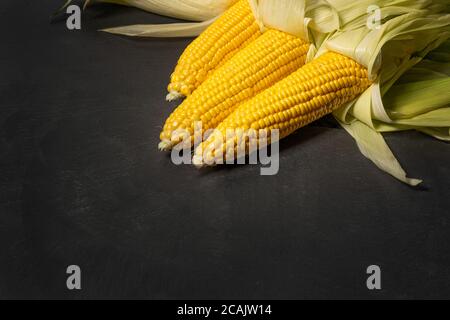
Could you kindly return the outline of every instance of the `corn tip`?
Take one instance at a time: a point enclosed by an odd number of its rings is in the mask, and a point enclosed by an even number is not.
[[[192,161],[193,165],[197,168],[199,168],[199,169],[204,167],[205,165],[205,163],[203,161],[203,157],[198,155],[194,155]]]
[[[177,91],[170,91],[168,95],[166,96],[166,100],[170,102],[170,101],[174,101],[179,99],[184,98],[184,95]]]
[[[158,148],[161,151],[170,151],[172,148],[172,143],[170,141],[164,140],[159,143]]]

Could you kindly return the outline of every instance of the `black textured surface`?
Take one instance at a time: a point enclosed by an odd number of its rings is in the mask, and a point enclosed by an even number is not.
[[[132,23],[162,22],[170,19],[112,6],[97,6],[84,13],[82,31],[68,31],[63,20],[50,25],[48,17],[59,1],[7,1],[0,6],[1,41],[0,60],[0,298],[366,298],[450,298],[450,189],[450,147],[415,132],[387,135],[388,142],[413,177],[423,178],[426,182],[420,190],[407,187],[377,169],[359,153],[352,139],[329,118],[300,131],[281,143],[281,167],[278,176],[260,177],[258,166],[237,166],[200,171],[188,166],[174,167],[167,155],[157,152],[158,135],[163,121],[173,108],[164,101],[166,83],[177,58],[190,40],[132,40],[97,32],[98,28]],[[82,291],[74,292],[65,289],[66,267],[72,263],[82,267]],[[376,292],[367,291],[365,269],[372,264],[381,265],[383,290]]]

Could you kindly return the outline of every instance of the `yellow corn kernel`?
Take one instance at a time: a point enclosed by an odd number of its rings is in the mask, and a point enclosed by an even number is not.
[[[211,73],[232,58],[238,51],[246,46],[261,35],[260,30],[251,10],[248,0],[239,0],[220,17],[195,40],[190,44],[181,56],[175,69],[171,77],[171,82],[168,87],[169,94],[166,99],[173,100],[185,96],[189,96],[194,90],[204,82]]]
[[[240,130],[260,134],[260,129],[270,139],[272,130],[278,129],[280,139],[290,134],[300,128],[332,112],[341,106],[355,99],[371,85],[367,69],[348,57],[333,52],[329,52],[307,64],[277,84],[259,94],[252,99],[242,104],[227,118],[218,126],[216,131],[203,143],[196,148],[194,156],[194,164],[200,166],[211,164],[224,163],[223,155],[229,154],[238,155],[237,147],[229,143],[230,137],[226,137],[227,130],[235,131]],[[226,150],[231,145],[232,150]]]
[[[173,134],[181,129],[187,130],[192,138],[195,130],[195,123],[201,121],[203,132],[209,129],[214,128],[228,116],[240,104],[281,80],[304,65],[309,47],[309,44],[299,38],[277,30],[270,29],[251,44],[236,54],[233,58],[220,68],[210,77],[170,115],[166,122],[160,137],[161,138],[160,149],[169,150],[182,139]]]

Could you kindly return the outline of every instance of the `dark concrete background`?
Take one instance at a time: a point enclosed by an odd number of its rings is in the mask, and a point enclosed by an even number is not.
[[[130,9],[107,5],[91,7],[83,16],[82,31],[67,31],[64,19],[50,25],[49,17],[60,1],[6,0],[0,7],[1,40],[0,63],[0,298],[290,298],[450,298],[450,189],[450,150],[449,145],[414,132],[387,135],[387,141],[412,176],[425,179],[423,188],[414,189],[404,185],[379,170],[361,155],[352,139],[330,117],[301,130],[281,143],[281,167],[278,176],[260,177],[258,166],[236,166],[199,171],[189,166],[174,166],[167,155],[157,151],[158,135],[164,120],[175,106],[164,101],[165,89],[171,69],[190,39],[166,40],[134,40],[96,32],[98,28],[134,23],[166,22],[172,20]],[[66,267],[72,263],[82,267],[82,291],[74,292],[66,290]],[[382,291],[367,291],[365,270],[371,263],[382,267]]]

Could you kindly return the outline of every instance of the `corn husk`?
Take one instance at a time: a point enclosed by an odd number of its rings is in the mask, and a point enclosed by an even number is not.
[[[297,35],[306,40],[310,40],[310,32],[307,30],[311,27],[318,33],[330,32],[338,29],[339,25],[339,21],[336,11],[324,0],[248,0],[252,8],[256,18],[262,30],[268,27],[276,28]],[[135,25],[111,28],[100,30],[107,32],[122,35],[140,37],[176,37],[197,36],[216,20],[219,14],[201,23],[184,23],[160,25]]]
[[[339,18],[336,10],[325,0],[310,1],[294,0],[250,0],[250,4],[256,19],[263,31],[267,28],[274,28],[297,36],[307,41],[311,42],[309,29],[313,29],[323,33],[329,33],[339,28]]]
[[[325,39],[327,35],[338,30],[340,26],[338,12],[327,0],[249,0],[255,18],[263,32],[268,28],[274,28],[292,34],[301,38],[306,41],[311,43],[310,49],[308,55],[308,61],[312,59],[317,52],[317,49]]]
[[[424,1],[425,9],[412,9],[405,12],[404,8],[390,7],[381,9],[383,18],[389,19],[379,29],[357,28],[350,31],[337,33],[329,38],[317,55],[329,50],[345,54],[367,67],[374,83],[362,96],[334,113],[341,124],[355,139],[361,152],[380,168],[403,182],[415,186],[422,180],[409,178],[387,145],[381,133],[414,129],[443,140],[448,140],[450,123],[449,65],[447,40],[450,36],[450,15],[439,13],[444,10],[439,1]],[[442,45],[442,49],[435,49]],[[423,60],[431,52],[430,56]]]
[[[200,21],[196,23],[194,22],[151,25],[133,25],[103,29],[102,31],[115,34],[136,37],[188,37],[197,36],[216,20],[226,9],[236,2],[236,0],[174,0],[170,1],[164,0],[100,0],[100,1],[134,6],[144,10],[167,16],[193,21]]]
[[[169,0],[171,1],[163,0],[95,0],[99,2],[105,2],[118,4],[136,7],[143,10],[170,17],[193,21],[198,21],[203,22],[215,18],[225,11],[232,3],[237,2],[234,0]]]
[[[92,3],[109,3],[135,7],[150,12],[170,17],[193,21],[193,22],[153,25],[134,25],[121,27],[109,28],[100,31],[129,36],[150,37],[185,37],[198,35],[217,19],[224,11],[238,0],[142,0],[86,0],[85,5]],[[69,5],[74,0],[68,0],[63,8]]]
[[[133,37],[151,37],[158,38],[193,37],[197,36],[213,23],[218,18],[212,18],[212,19],[202,22],[162,24],[154,25],[149,25],[143,24],[101,29],[100,31],[118,35]]]
[[[226,10],[230,6],[238,0],[86,0],[84,5],[95,3],[108,3],[121,5],[139,8],[139,9],[153,13],[170,17],[193,21],[206,21],[218,16]],[[74,0],[68,0],[66,5],[73,1]]]
[[[448,41],[430,54],[423,60],[402,76],[386,93],[383,98],[383,102],[387,115],[391,120],[386,122],[373,116],[373,129],[379,132],[392,132],[406,130],[417,130],[444,141],[450,141],[450,55],[447,53],[450,46],[450,41]]]
[[[321,46],[323,42],[333,35],[335,31],[347,32],[355,29],[367,27],[368,15],[368,8],[374,6],[381,9],[381,18],[386,19],[392,16],[406,13],[415,10],[423,9],[430,6],[431,0],[419,0],[415,1],[407,0],[358,0],[357,4],[347,0],[249,0],[256,19],[263,31],[267,28],[273,28],[296,35],[313,44],[317,48]],[[308,61],[316,57],[317,50],[314,55],[308,57]],[[446,0],[438,0],[444,2]]]
[[[309,30],[311,29],[319,35],[337,30],[339,26],[339,21],[337,13],[329,3],[325,0],[249,0],[251,6],[256,18],[262,29],[269,27],[276,28],[297,35],[306,40],[310,40],[312,34]],[[141,37],[166,37],[195,36],[199,34],[217,19],[217,15],[201,23],[188,23],[161,25],[135,25],[111,28],[100,30],[107,32],[121,35]]]

